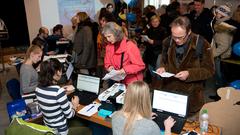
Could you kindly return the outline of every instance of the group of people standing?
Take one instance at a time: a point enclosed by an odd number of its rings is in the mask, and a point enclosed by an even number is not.
[[[191,116],[197,113],[201,108],[204,103],[203,91],[204,89],[204,82],[215,74],[218,78],[220,88],[224,85],[223,81],[219,63],[220,59],[230,57],[231,51],[231,46],[234,32],[237,28],[230,19],[230,15],[231,9],[225,5],[221,5],[214,10],[214,14],[204,7],[205,0],[194,0],[194,5],[195,9],[189,14],[177,17],[172,20],[168,28],[161,25],[162,18],[155,14],[149,16],[149,26],[142,37],[146,47],[143,58],[136,42],[128,39],[124,26],[120,26],[112,13],[103,9],[99,16],[99,28],[96,32],[96,26],[85,12],[79,12],[72,19],[74,32],[71,39],[73,43],[72,51],[73,49],[74,64],[80,73],[89,74],[96,72],[95,68],[104,67],[108,73],[115,69],[117,74],[127,76],[120,82],[127,85],[127,92],[122,109],[113,115],[112,119],[113,135],[134,134],[160,134],[160,129],[152,120],[150,93],[149,87],[147,83],[143,82],[145,69],[151,70],[155,70],[160,74],[166,72],[175,73],[174,77],[166,78],[162,78],[158,80],[160,85],[154,87],[161,89],[181,92],[189,95],[189,105],[188,114]],[[27,51],[25,61],[21,67],[20,73],[21,91],[22,94],[35,91],[39,104],[44,116],[44,123],[48,126],[57,129],[60,134],[67,134],[74,131],[68,130],[66,119],[73,117],[78,104],[78,98],[74,97],[71,102],[67,100],[66,94],[70,87],[59,88],[58,83],[62,74],[62,68],[61,64],[58,60],[52,59],[41,63],[39,75],[32,65],[37,63],[42,60],[42,55],[49,55],[56,54],[57,50],[48,50],[48,44],[45,40],[49,33],[47,29],[42,26],[37,37]],[[176,122],[170,117],[164,121],[165,127],[165,134],[171,134],[171,128]],[[151,80],[152,75],[149,72]],[[110,9],[112,5],[108,5]],[[82,129],[87,131],[90,129]]]

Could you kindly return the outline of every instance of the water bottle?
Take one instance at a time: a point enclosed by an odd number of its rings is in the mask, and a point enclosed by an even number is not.
[[[203,135],[207,133],[208,131],[208,126],[209,122],[208,121],[209,117],[208,114],[208,110],[207,109],[203,109],[200,115],[200,131],[201,135]]]

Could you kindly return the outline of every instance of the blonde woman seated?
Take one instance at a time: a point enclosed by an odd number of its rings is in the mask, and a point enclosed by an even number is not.
[[[36,70],[35,68],[34,70],[33,64],[34,64],[38,63],[41,59],[43,51],[42,50],[39,46],[35,45],[31,45],[28,49],[26,53],[26,55],[25,60],[21,66],[20,71],[20,91],[21,95],[34,92],[38,84],[38,74]]]
[[[127,88],[126,96],[125,96],[123,108],[112,115],[112,125],[113,135],[160,135],[160,129],[157,124],[153,121],[152,120],[152,109],[151,104],[149,87],[148,86],[145,82],[141,81],[137,81],[130,83]],[[164,121],[165,129],[165,135],[167,135],[171,134],[171,129],[175,122],[171,117],[169,117]]]

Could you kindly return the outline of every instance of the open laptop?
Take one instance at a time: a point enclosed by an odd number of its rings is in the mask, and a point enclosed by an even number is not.
[[[79,103],[83,105],[87,105],[91,103],[96,99],[97,99],[99,93],[100,79],[99,77],[91,76],[90,75],[78,74],[77,80],[77,84],[76,88],[74,96],[75,95],[77,95],[79,98]]]
[[[175,93],[164,91],[158,90],[154,90],[153,93],[152,102],[153,112],[155,112],[158,116],[154,119],[152,120],[155,121],[157,123],[161,130],[164,130],[164,120],[171,116],[176,122],[172,128],[171,131],[175,133],[180,134],[186,121],[187,112],[188,102],[188,96],[186,95]]]

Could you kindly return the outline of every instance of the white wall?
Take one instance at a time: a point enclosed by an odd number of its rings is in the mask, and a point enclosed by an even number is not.
[[[32,41],[37,34],[38,32],[39,27],[42,25],[41,20],[40,10],[39,5],[39,1],[37,0],[24,0],[26,13],[28,28],[30,42]]]
[[[55,25],[60,23],[60,17],[58,9],[59,8],[58,5],[57,0],[24,0],[26,13],[27,19],[28,27],[30,42],[32,41],[37,34],[38,33],[38,29],[42,26],[44,26],[48,28],[51,34],[52,29]],[[95,2],[95,9],[96,15],[94,18],[95,21],[97,21],[98,15],[99,12],[102,7],[106,6],[106,4],[111,3],[113,3],[113,0],[94,0]],[[66,36],[71,32],[71,28],[70,24],[66,25],[65,23],[64,26],[64,35],[66,35]]]
[[[61,23],[59,22],[58,5],[57,0],[39,0],[40,12],[41,18],[41,22],[42,26],[43,26],[47,27],[51,32],[51,30],[55,25]]]

